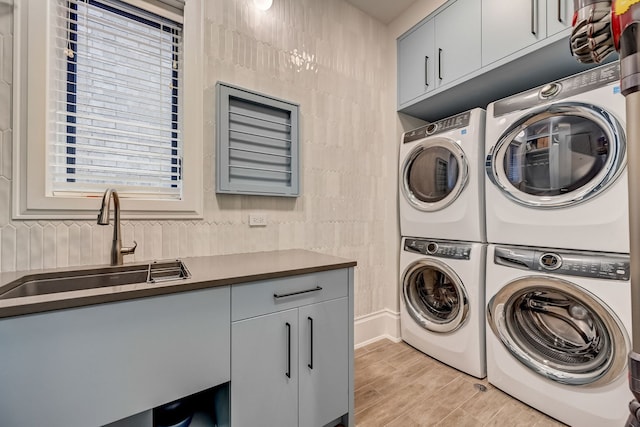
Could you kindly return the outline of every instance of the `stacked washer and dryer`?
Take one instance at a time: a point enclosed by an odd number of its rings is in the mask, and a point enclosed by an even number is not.
[[[533,407],[572,426],[620,426],[625,422],[631,397],[626,377],[631,330],[629,239],[624,97],[619,93],[619,64],[606,65],[489,104],[486,111],[477,108],[403,134],[400,150],[399,205],[402,240],[400,258],[400,314],[402,339],[417,349],[457,369],[479,378],[486,376],[493,385]]]
[[[503,391],[565,423],[575,426],[624,426],[632,396],[628,389],[626,373],[631,331],[628,206],[624,121],[625,117],[625,99],[619,92],[619,64],[600,67],[490,104],[487,109],[486,135],[486,221],[488,244],[486,274],[487,327],[486,340],[488,381]]]
[[[404,341],[423,352],[459,370],[480,378],[486,377],[485,344],[485,294],[484,283],[486,256],[484,206],[484,156],[485,110],[474,109],[403,134],[400,150],[400,186],[399,209],[402,240],[400,258],[400,294],[401,336]]]

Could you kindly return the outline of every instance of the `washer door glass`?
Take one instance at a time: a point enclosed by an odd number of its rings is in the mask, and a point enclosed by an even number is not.
[[[464,324],[468,314],[468,297],[460,278],[449,266],[436,260],[424,259],[410,265],[405,272],[403,280],[403,296],[405,305],[410,316],[422,327],[433,332],[445,333],[454,331]]]
[[[434,211],[439,210],[447,206],[455,200],[466,184],[468,169],[464,155],[459,145],[453,141],[442,139],[425,141],[414,148],[407,157],[404,163],[402,172],[403,176],[402,190],[405,197],[414,207],[424,211]]]
[[[557,278],[536,276],[518,279],[507,284],[489,301],[487,316],[491,329],[509,351],[523,364],[544,377],[564,384],[580,386],[601,386],[616,380],[624,371],[630,346],[629,337],[617,316],[598,298],[575,284]]]
[[[524,205],[542,207],[555,207],[571,205],[592,197],[611,183],[623,171],[626,147],[623,129],[616,119],[605,111],[591,105],[572,103],[562,103],[545,107],[522,118],[508,128],[494,148],[493,152],[487,160],[487,172],[492,180],[507,196]]]

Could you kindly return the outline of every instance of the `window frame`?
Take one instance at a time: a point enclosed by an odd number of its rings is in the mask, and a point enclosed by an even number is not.
[[[14,0],[14,61],[13,114],[13,199],[12,214],[14,219],[94,219],[100,202],[95,195],[83,197],[54,196],[48,191],[47,140],[51,127],[47,113],[51,100],[48,94],[47,77],[50,70],[49,58],[52,48],[48,36],[51,30],[48,17],[56,5],[49,1],[33,0]],[[182,168],[182,198],[178,200],[165,200],[142,198],[122,197],[122,218],[155,219],[198,219],[203,217],[203,64],[200,58],[203,48],[202,28],[203,4],[201,0],[191,0],[185,3],[183,21],[183,81],[181,109],[182,113],[183,159]],[[138,7],[145,3],[140,0],[121,0]],[[149,11],[157,13],[153,8],[153,3],[149,3]]]

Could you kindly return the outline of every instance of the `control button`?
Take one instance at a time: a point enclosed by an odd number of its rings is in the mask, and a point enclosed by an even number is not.
[[[560,91],[561,87],[562,86],[558,83],[551,83],[542,87],[539,93],[540,98],[544,99],[548,99],[554,97]]]
[[[619,269],[619,270],[616,271],[618,274],[623,275],[627,272],[624,270]]]
[[[434,242],[429,242],[426,248],[428,254],[434,254],[438,249],[438,245]]]
[[[556,254],[550,253],[546,253],[540,256],[539,262],[542,267],[547,270],[555,270],[559,268],[562,264],[562,260],[560,256]],[[579,266],[575,266],[575,270],[579,270]]]
[[[431,124],[427,126],[426,130],[426,134],[429,135],[433,134],[436,130],[437,128],[437,124]]]

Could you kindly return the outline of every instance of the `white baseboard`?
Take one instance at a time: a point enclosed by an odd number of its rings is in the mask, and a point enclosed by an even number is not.
[[[395,342],[401,341],[400,332],[400,316],[399,312],[394,312],[388,309],[384,309],[377,312],[368,314],[355,319],[354,332],[354,347],[358,348],[382,339],[388,339]]]

